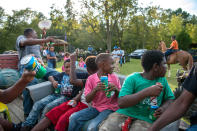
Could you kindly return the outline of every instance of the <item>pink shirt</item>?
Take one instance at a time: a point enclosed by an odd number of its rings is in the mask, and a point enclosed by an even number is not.
[[[84,61],[80,62],[79,63],[79,67],[84,67],[85,63]]]
[[[70,57],[66,57],[65,55],[64,60],[65,61],[68,59],[70,59]]]
[[[107,109],[115,111],[119,108],[118,105],[118,101],[117,103],[118,97],[119,96],[114,95],[110,98],[107,98],[104,91],[98,91],[95,96],[91,103],[92,107],[96,108],[99,112],[103,112],[102,111]],[[88,77],[87,82],[86,80],[85,91],[85,96],[90,93],[93,89],[94,88],[96,87],[98,82],[100,82],[100,80],[97,74],[97,73],[94,74]],[[115,74],[109,74],[108,77],[108,82],[112,83],[120,90],[121,87],[120,82],[118,78]]]

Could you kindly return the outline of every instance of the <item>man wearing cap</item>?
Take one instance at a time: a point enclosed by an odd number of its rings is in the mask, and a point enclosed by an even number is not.
[[[118,51],[118,46],[114,46],[114,49],[112,53],[112,58],[114,59],[115,63],[115,67],[114,71],[117,72],[121,71],[120,70],[119,68],[120,54],[121,56],[119,49]]]

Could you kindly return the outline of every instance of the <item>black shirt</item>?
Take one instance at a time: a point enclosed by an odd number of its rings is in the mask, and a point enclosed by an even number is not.
[[[75,97],[79,92],[81,90],[82,90],[83,87],[77,86],[73,86],[73,89],[71,94],[71,98]],[[66,72],[61,72],[63,73],[60,73],[56,75],[53,76],[54,79],[60,84],[62,80],[65,73]],[[88,75],[88,73],[84,72],[80,73],[76,73],[77,79],[87,79]],[[85,82],[84,80],[83,82]]]
[[[184,82],[182,86],[183,86],[183,88],[190,92],[197,97],[197,65],[194,65],[191,70],[189,75]]]

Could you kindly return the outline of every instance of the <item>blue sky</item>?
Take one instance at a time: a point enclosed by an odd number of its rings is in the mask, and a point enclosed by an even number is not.
[[[166,9],[171,8],[169,9],[176,10],[177,8],[181,8],[185,11],[190,12],[188,13],[197,15],[197,0],[137,0],[139,1],[138,3],[144,7],[148,5],[156,5],[161,7],[162,8]]]
[[[33,9],[34,10],[42,12],[45,16],[49,16],[50,7],[53,3],[54,4],[60,9],[64,7],[62,6],[65,5],[66,1],[67,0],[0,0],[0,6],[4,8],[7,13],[11,14],[12,10],[17,10],[24,9],[28,7]],[[191,14],[193,14],[197,15],[197,0],[138,0],[140,5],[144,7],[150,5],[157,5],[165,9],[169,8],[173,10],[176,10],[177,8],[181,8]],[[81,9],[80,8],[79,0],[72,0],[73,3],[74,1],[74,8],[77,10]]]

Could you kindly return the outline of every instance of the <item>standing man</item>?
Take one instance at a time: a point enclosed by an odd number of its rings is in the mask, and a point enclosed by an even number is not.
[[[43,44],[51,41],[54,42],[54,39],[49,37],[45,39],[37,39],[37,35],[36,31],[30,28],[24,30],[24,35],[21,35],[17,38],[16,43],[16,48],[18,52],[19,60],[19,62],[22,58],[23,57],[30,54],[34,55],[34,56],[42,61],[42,59],[40,49],[40,45],[44,45]],[[26,89],[24,90],[23,91],[24,100],[23,98],[24,115],[25,117],[28,116],[28,115],[31,110],[33,103],[32,99],[30,97],[29,93]],[[22,75],[24,68],[24,67],[20,65],[20,61],[19,63],[19,71],[21,75]],[[27,85],[33,85],[38,83],[38,80],[35,78],[32,82]]]
[[[93,47],[90,45],[88,46],[88,50],[91,54],[93,50]]]
[[[170,49],[169,47],[165,53],[166,61],[167,59],[167,57],[174,52],[178,51],[179,47],[178,49],[178,42],[176,41],[176,37],[174,34],[171,38],[172,42],[170,46]]]
[[[114,46],[114,49],[112,53],[112,58],[113,58],[115,62],[115,66],[114,70],[115,72],[119,72],[120,71],[119,67],[120,55],[120,51],[118,50],[118,46]]]
[[[124,50],[121,50],[120,46],[119,48],[118,46],[120,60],[120,65],[122,68],[122,64],[125,63],[125,60],[124,57],[125,59],[124,54]]]

